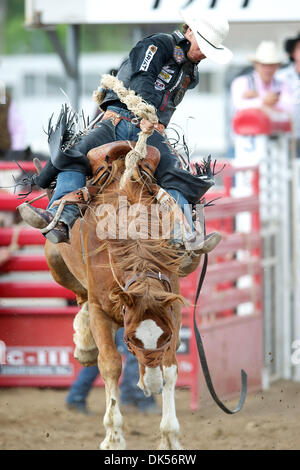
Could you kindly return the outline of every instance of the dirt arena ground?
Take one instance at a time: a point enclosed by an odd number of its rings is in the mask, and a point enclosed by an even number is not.
[[[176,389],[177,413],[181,428],[181,441],[185,449],[195,450],[230,449],[278,449],[293,450],[300,449],[300,384],[281,381],[273,385],[266,391],[248,395],[244,408],[241,412],[234,416],[226,415],[208,398],[203,399],[199,411],[193,413],[189,408],[189,390]],[[87,416],[65,409],[64,402],[67,391],[58,389],[8,388],[1,388],[0,393],[0,450],[24,450],[28,449],[39,450],[96,450],[104,437],[102,421],[104,410],[104,390],[100,388],[93,388],[88,400],[89,408],[96,414]],[[160,415],[128,414],[125,419],[127,449],[140,449],[155,450],[159,439],[159,429]],[[235,407],[238,400],[225,402],[228,406]]]

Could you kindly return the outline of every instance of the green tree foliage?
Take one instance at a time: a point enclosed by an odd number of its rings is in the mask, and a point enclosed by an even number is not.
[[[24,0],[6,0],[6,13],[4,22],[3,35],[2,53],[7,54],[46,53],[53,52],[52,46],[47,37],[46,33],[41,29],[27,29],[24,25]],[[126,51],[132,47],[131,26],[127,25],[82,25],[80,35],[80,52],[109,51]],[[65,41],[67,25],[58,25],[56,28],[63,45]]]
[[[81,52],[102,51],[128,51],[133,45],[131,35],[131,30],[132,26],[128,25],[83,25],[81,28]]]

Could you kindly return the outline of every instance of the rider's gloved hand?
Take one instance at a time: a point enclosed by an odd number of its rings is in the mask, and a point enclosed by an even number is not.
[[[38,175],[36,174],[32,174],[28,173],[28,174],[23,173],[22,177],[16,181],[15,188],[16,191],[20,197],[25,197],[29,195],[32,191],[34,187],[34,186],[38,186],[37,181]]]
[[[40,173],[36,174],[28,173],[22,169],[22,167],[18,165],[22,171],[21,177],[16,181],[15,188],[16,192],[22,197],[25,197],[30,194],[35,186],[45,189],[50,187],[51,184],[55,179],[59,172],[53,165],[50,159],[49,159],[44,167]]]
[[[157,130],[158,121],[154,123],[144,118],[145,119],[142,119],[140,123],[140,127],[143,132],[148,134],[152,134],[152,133],[156,128]]]

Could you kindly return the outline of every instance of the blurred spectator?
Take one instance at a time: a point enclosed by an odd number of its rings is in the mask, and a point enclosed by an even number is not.
[[[297,34],[299,35],[294,38],[291,38],[286,41],[284,45],[285,50],[289,56],[291,63],[287,66],[277,72],[276,77],[280,80],[287,84],[291,87],[293,100],[293,131],[297,141],[297,157],[300,158],[300,33]]]
[[[135,356],[129,352],[123,340],[123,327],[116,333],[116,344],[120,353],[125,356],[125,365],[123,369],[123,376],[120,388],[120,402],[121,406],[125,412],[131,411],[149,413],[159,413],[160,411],[153,396],[146,397],[141,389],[136,386],[139,380],[139,367],[138,362]],[[67,408],[76,410],[89,415],[86,401],[94,382],[99,374],[98,366],[96,366],[82,368],[76,379],[71,386],[66,401]]]
[[[255,54],[250,59],[254,66],[254,71],[245,75],[240,76],[233,80],[231,87],[231,95],[233,111],[234,113],[239,110],[249,108],[262,108],[267,111],[278,111],[279,110],[291,113],[293,108],[292,99],[290,88],[287,84],[280,81],[274,76],[280,65],[281,59],[276,46],[274,42],[263,41],[257,48]]]
[[[24,150],[25,146],[25,135],[24,126],[16,107],[9,93],[6,91],[4,102],[0,102],[0,157],[3,157],[8,151],[13,150],[13,151]]]

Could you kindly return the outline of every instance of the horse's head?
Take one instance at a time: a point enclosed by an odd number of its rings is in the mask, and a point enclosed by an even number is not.
[[[140,379],[138,385],[144,392],[147,397],[154,393],[161,393],[163,385],[162,363],[165,356],[170,348],[172,342],[176,344],[178,338],[174,338],[175,322],[176,321],[173,309],[178,301],[183,302],[183,298],[179,295],[172,293],[172,287],[169,279],[166,275],[159,273],[147,272],[142,275],[130,277],[127,282],[123,292],[120,295],[122,303],[122,309],[124,317],[124,339],[130,351],[135,354],[140,366]]]

